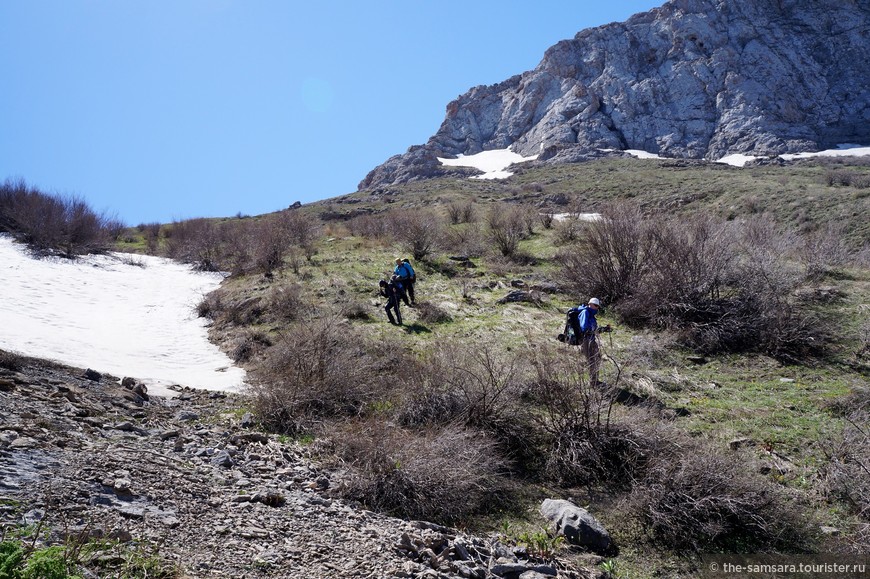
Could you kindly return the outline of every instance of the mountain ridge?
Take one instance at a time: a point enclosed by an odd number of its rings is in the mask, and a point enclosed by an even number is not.
[[[633,16],[626,21],[588,29],[549,48],[536,68],[496,84],[475,86],[449,103],[440,129],[423,145],[415,145],[372,170],[358,186],[363,189],[448,174],[437,158],[473,154],[484,150],[509,148],[524,156],[537,155],[540,162],[555,163],[576,162],[603,155],[602,149],[639,149],[670,157],[716,160],[735,152],[763,156],[829,148],[844,142],[870,142],[870,8],[870,2],[855,0],[850,2],[781,0],[741,3],[728,0],[672,0],[661,7]]]

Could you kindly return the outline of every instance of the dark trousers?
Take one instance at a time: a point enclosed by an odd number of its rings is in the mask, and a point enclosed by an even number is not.
[[[388,297],[388,301],[385,307],[386,314],[391,324],[395,324],[397,319],[399,325],[402,325],[402,320],[400,310],[400,301],[397,292],[389,296]],[[393,316],[391,310],[395,310],[396,320]]]
[[[415,297],[414,290],[415,280],[409,280],[405,282],[405,286],[407,290],[407,295],[410,299],[411,304],[415,303]],[[406,298],[405,300],[406,305],[410,305]]]

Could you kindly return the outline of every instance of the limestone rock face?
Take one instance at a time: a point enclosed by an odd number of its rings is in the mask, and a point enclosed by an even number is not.
[[[640,149],[665,156],[714,160],[733,153],[768,155],[824,149],[842,143],[870,143],[870,0],[671,0],[659,8],[633,16],[629,21],[588,29],[548,49],[537,68],[492,86],[477,86],[447,105],[447,115],[438,132],[425,145],[417,146],[374,169],[360,184],[361,189],[445,174],[436,158],[511,147],[514,152],[548,162],[574,162],[598,155],[600,149]]]

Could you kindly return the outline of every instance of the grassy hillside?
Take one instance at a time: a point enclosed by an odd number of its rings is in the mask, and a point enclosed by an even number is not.
[[[527,538],[544,525],[535,510],[541,498],[569,498],[586,507],[609,529],[621,551],[604,564],[613,577],[694,576],[699,552],[867,552],[870,547],[868,427],[870,359],[869,166],[853,162],[738,168],[682,162],[611,159],[578,165],[528,168],[507,181],[475,181],[459,176],[352,194],[272,215],[163,226],[152,233],[150,248],[235,273],[199,307],[213,321],[211,337],[252,374],[250,406],[263,424],[294,437],[317,438],[321,459],[343,473],[338,493],[381,511]],[[557,342],[566,310],[594,293],[607,301],[599,322],[614,329],[601,337],[606,387],[591,387],[576,348]],[[388,325],[377,288],[397,256],[411,257],[418,274],[416,309],[402,306],[404,326]],[[640,265],[628,282],[614,281],[606,270],[584,275],[623,248],[636,228]],[[570,219],[549,223],[546,214],[596,211],[623,218],[614,229]],[[129,232],[124,248],[144,247],[147,227]],[[494,233],[515,235],[516,247],[500,245]],[[611,250],[587,251],[604,238]],[[524,301],[501,303],[510,292]]]

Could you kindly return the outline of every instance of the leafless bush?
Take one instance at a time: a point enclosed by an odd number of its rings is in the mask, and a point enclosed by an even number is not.
[[[870,187],[870,176],[863,173],[858,172],[843,168],[837,169],[829,169],[825,175],[825,181],[828,186],[841,186],[861,188],[866,188]]]
[[[556,245],[565,245],[573,243],[580,239],[586,225],[577,215],[569,214],[555,223],[555,234],[554,241]]]
[[[474,223],[470,223],[453,227],[447,230],[444,241],[445,248],[453,252],[470,257],[478,257],[484,254],[486,247],[486,241],[483,232],[478,224]]]
[[[3,350],[0,350],[0,368],[2,368],[13,371],[19,371],[25,367],[26,363],[26,358],[19,354]]]
[[[369,400],[376,399],[379,385],[376,379],[376,361],[366,349],[363,341],[353,334],[352,328],[337,317],[301,320],[291,326],[285,336],[269,350],[266,357],[252,373],[253,383],[251,390],[253,403],[260,420],[274,430],[285,432],[300,432],[325,417],[358,415]]]
[[[561,253],[565,275],[581,295],[596,295],[614,303],[622,320],[637,327],[673,328],[685,345],[706,353],[725,351],[761,351],[785,360],[798,361],[809,355],[820,353],[826,338],[824,327],[812,312],[798,304],[792,293],[803,278],[786,257],[793,252],[793,237],[779,234],[770,220],[763,217],[751,221],[739,230],[737,225],[714,221],[705,217],[684,218],[678,221],[655,216],[646,218],[632,209],[607,210],[607,219],[592,224],[580,245]]]
[[[549,350],[530,351],[530,364],[536,373],[530,384],[530,395],[538,404],[541,410],[536,416],[537,425],[545,434],[543,474],[549,479],[568,486],[601,483],[626,487],[649,460],[651,438],[638,429],[611,421],[615,383],[609,388],[591,385],[585,378],[578,358]]]
[[[518,210],[526,229],[526,236],[529,237],[535,234],[535,226],[537,226],[539,219],[538,210],[532,205],[525,204],[519,206]]]
[[[198,317],[207,318],[211,320],[215,320],[221,315],[224,310],[224,307],[221,290],[217,290],[205,296],[197,305],[196,310]]]
[[[426,209],[418,210],[403,210],[391,212],[389,218],[392,232],[395,237],[402,245],[405,250],[412,254],[413,258],[418,261],[423,259],[429,255],[439,246],[444,236],[444,226],[441,216],[433,210]]]
[[[346,477],[337,489],[341,496],[360,501],[369,508],[405,518],[430,520],[445,524],[456,523],[472,514],[496,510],[500,504],[495,498],[505,491],[506,483],[498,476],[505,466],[492,441],[479,433],[452,426],[420,432],[395,427],[379,421],[354,422],[330,430],[330,437],[335,443],[338,455],[347,467]]]
[[[805,268],[805,274],[808,279],[817,280],[822,278],[830,272],[846,265],[851,260],[853,253],[846,242],[844,227],[832,224],[828,225],[804,237],[803,243],[798,246],[798,255]]]
[[[486,215],[486,224],[488,233],[497,250],[505,257],[510,257],[516,254],[520,241],[526,237],[525,211],[522,207],[502,203],[492,207]]]
[[[554,222],[555,218],[553,213],[545,211],[539,214],[539,218],[542,226],[547,230],[552,229]]]
[[[417,303],[416,310],[418,313],[418,318],[425,323],[444,323],[452,321],[452,318],[448,312],[442,308],[434,304],[427,302]]]
[[[222,238],[214,220],[203,218],[196,218],[182,221],[174,221],[171,225],[171,233],[167,240],[167,252],[170,257],[193,264],[204,271],[218,271],[225,268],[223,262],[225,257],[222,245]]]
[[[273,344],[268,335],[261,331],[247,331],[235,341],[230,353],[231,358],[237,363],[245,363],[249,361],[267,348]]]
[[[448,218],[451,224],[455,225],[465,223],[471,223],[475,221],[476,214],[474,202],[470,201],[466,201],[464,202],[458,202],[450,203],[447,207]]]
[[[522,366],[516,357],[490,344],[458,346],[446,343],[435,353],[444,372],[443,377],[448,387],[459,396],[463,403],[463,421],[466,425],[484,427],[493,420],[506,412],[513,403],[518,394]]]
[[[821,470],[821,474],[830,495],[848,504],[854,513],[870,523],[870,389],[864,388],[855,392],[844,400],[839,401],[839,412],[845,421],[844,430],[835,438],[823,446],[828,462]]]
[[[89,253],[106,251],[119,234],[124,225],[105,214],[95,213],[81,197],[51,195],[30,187],[23,181],[7,181],[0,186],[0,231],[6,231],[37,250],[58,251],[69,257]]]
[[[628,205],[608,207],[605,211],[605,218],[588,224],[580,244],[560,253],[564,274],[581,295],[595,295],[608,301],[616,301],[635,294],[638,286],[650,265],[648,257],[651,250],[651,237],[648,224],[637,207]]]
[[[271,289],[266,299],[266,311],[277,319],[285,321],[291,321],[299,319],[310,312],[311,308],[304,298],[301,285],[296,284],[291,284],[287,285],[277,285]]]
[[[301,248],[306,258],[310,261],[317,252],[317,239],[319,238],[321,229],[320,224],[316,218],[310,213],[297,209],[283,211],[276,216],[282,230],[286,232],[291,242],[295,245]]]
[[[470,346],[464,347],[448,344],[438,349],[431,355],[415,360],[407,360],[402,363],[403,370],[396,378],[398,400],[395,415],[400,424],[415,426],[455,423],[484,431],[496,441],[503,456],[511,458],[517,466],[528,470],[539,459],[538,433],[531,421],[529,408],[519,401],[523,391],[522,364],[515,354],[488,346]]]
[[[677,437],[666,445],[660,445],[655,457],[648,462],[626,499],[628,517],[638,521],[656,543],[679,550],[708,551],[712,549],[743,553],[747,549],[805,549],[813,538],[813,531],[796,506],[773,484],[750,470],[745,456],[727,455],[701,441]]]
[[[295,211],[284,212],[264,217],[253,225],[252,237],[253,251],[253,265],[256,271],[269,274],[283,266],[284,256],[293,240],[290,220]]]
[[[362,215],[352,219],[347,222],[348,229],[353,236],[379,240],[384,240],[390,238],[390,229],[389,224],[384,215]]]

